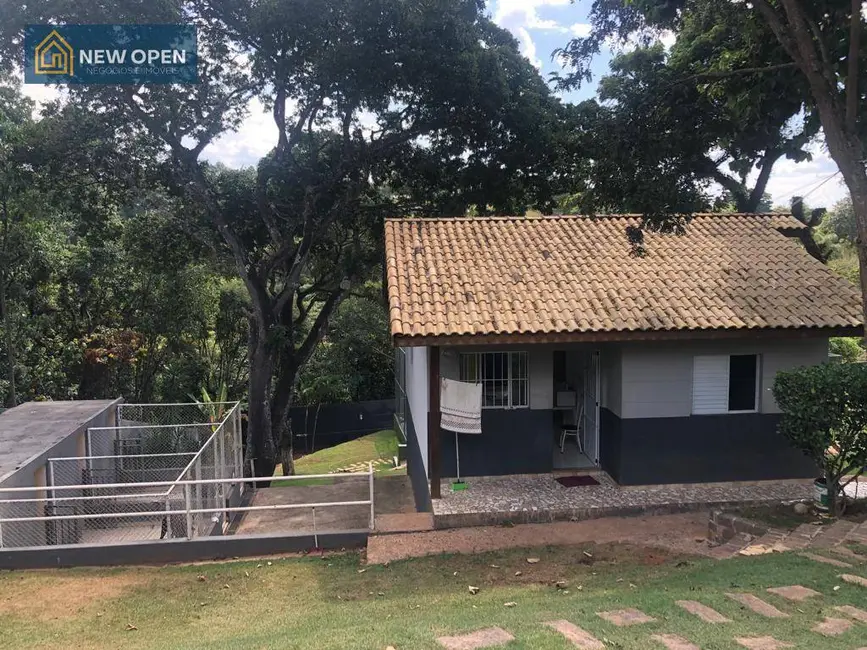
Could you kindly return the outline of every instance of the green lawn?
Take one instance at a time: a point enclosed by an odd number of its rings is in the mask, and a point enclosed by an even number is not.
[[[341,468],[357,463],[383,458],[390,459],[398,453],[398,440],[396,432],[392,430],[383,430],[303,457],[296,462],[296,473],[300,475],[305,474],[320,474],[329,473]]]
[[[363,649],[434,650],[437,636],[499,625],[517,637],[508,649],[568,650],[567,642],[540,623],[565,618],[605,640],[608,648],[663,649],[649,638],[652,633],[674,633],[688,638],[704,650],[736,650],[733,637],[770,635],[804,649],[853,650],[866,644],[867,625],[858,622],[844,635],[825,639],[809,629],[836,605],[849,604],[867,608],[867,589],[838,581],[838,569],[790,554],[737,558],[725,561],[673,557],[657,551],[608,545],[521,550],[466,556],[445,556],[396,562],[386,567],[363,567],[359,555],[276,559],[271,563],[252,561],[179,567],[5,573],[0,576],[0,648],[179,649]],[[726,591],[751,591],[792,615],[786,619],[764,619],[723,596]],[[595,612],[637,606],[658,622],[619,629],[597,617]],[[699,621],[673,604],[678,599],[699,600],[734,620],[716,627]],[[769,586],[805,585],[821,592],[823,597],[795,605],[763,591]],[[568,581],[566,591],[553,585],[556,580]],[[542,559],[538,564],[527,564],[528,555]],[[480,587],[478,595],[470,595],[468,585]],[[867,565],[849,571],[867,574]]]
[[[328,474],[357,463],[363,463],[378,459],[391,459],[398,454],[398,436],[394,430],[382,430],[345,443],[304,456],[296,461],[296,475],[305,475]],[[274,486],[288,485],[297,486],[306,486],[332,483],[332,479],[303,479],[284,482],[274,482]],[[405,474],[405,470],[393,470],[391,464],[375,466],[375,473],[392,475]],[[275,476],[282,476],[282,468],[279,464],[275,471]],[[366,467],[361,471],[367,471]]]

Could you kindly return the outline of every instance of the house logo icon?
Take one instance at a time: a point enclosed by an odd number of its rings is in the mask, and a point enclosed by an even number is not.
[[[69,44],[56,30],[52,30],[35,48],[34,70],[36,75],[74,75],[74,56],[73,49]]]

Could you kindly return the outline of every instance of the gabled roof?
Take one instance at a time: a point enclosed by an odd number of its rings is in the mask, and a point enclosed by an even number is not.
[[[594,340],[633,338],[659,338],[658,333],[737,332],[749,334],[764,330],[804,330],[856,334],[863,324],[859,291],[808,254],[797,235],[804,225],[788,214],[703,214],[694,216],[685,235],[645,234],[645,257],[632,256],[625,230],[641,221],[636,215],[484,218],[390,219],[385,224],[386,269],[391,332],[398,345],[488,342]]]

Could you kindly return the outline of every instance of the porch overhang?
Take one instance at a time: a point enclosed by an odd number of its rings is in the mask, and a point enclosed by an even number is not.
[[[523,333],[456,334],[434,335],[393,335],[394,346],[401,347],[504,345],[582,343],[645,341],[761,339],[782,339],[846,337],[864,337],[864,326],[846,326],[842,327],[764,328],[691,329],[579,332]]]

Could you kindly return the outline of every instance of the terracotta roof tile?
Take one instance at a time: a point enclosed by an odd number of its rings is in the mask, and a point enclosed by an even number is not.
[[[391,219],[385,224],[386,270],[392,336],[429,337],[456,335],[589,333],[663,330],[858,327],[862,322],[859,291],[808,254],[799,239],[790,235],[804,226],[790,215],[695,215],[684,236],[646,233],[646,257],[633,257],[624,229],[639,222],[638,216],[501,218]]]

